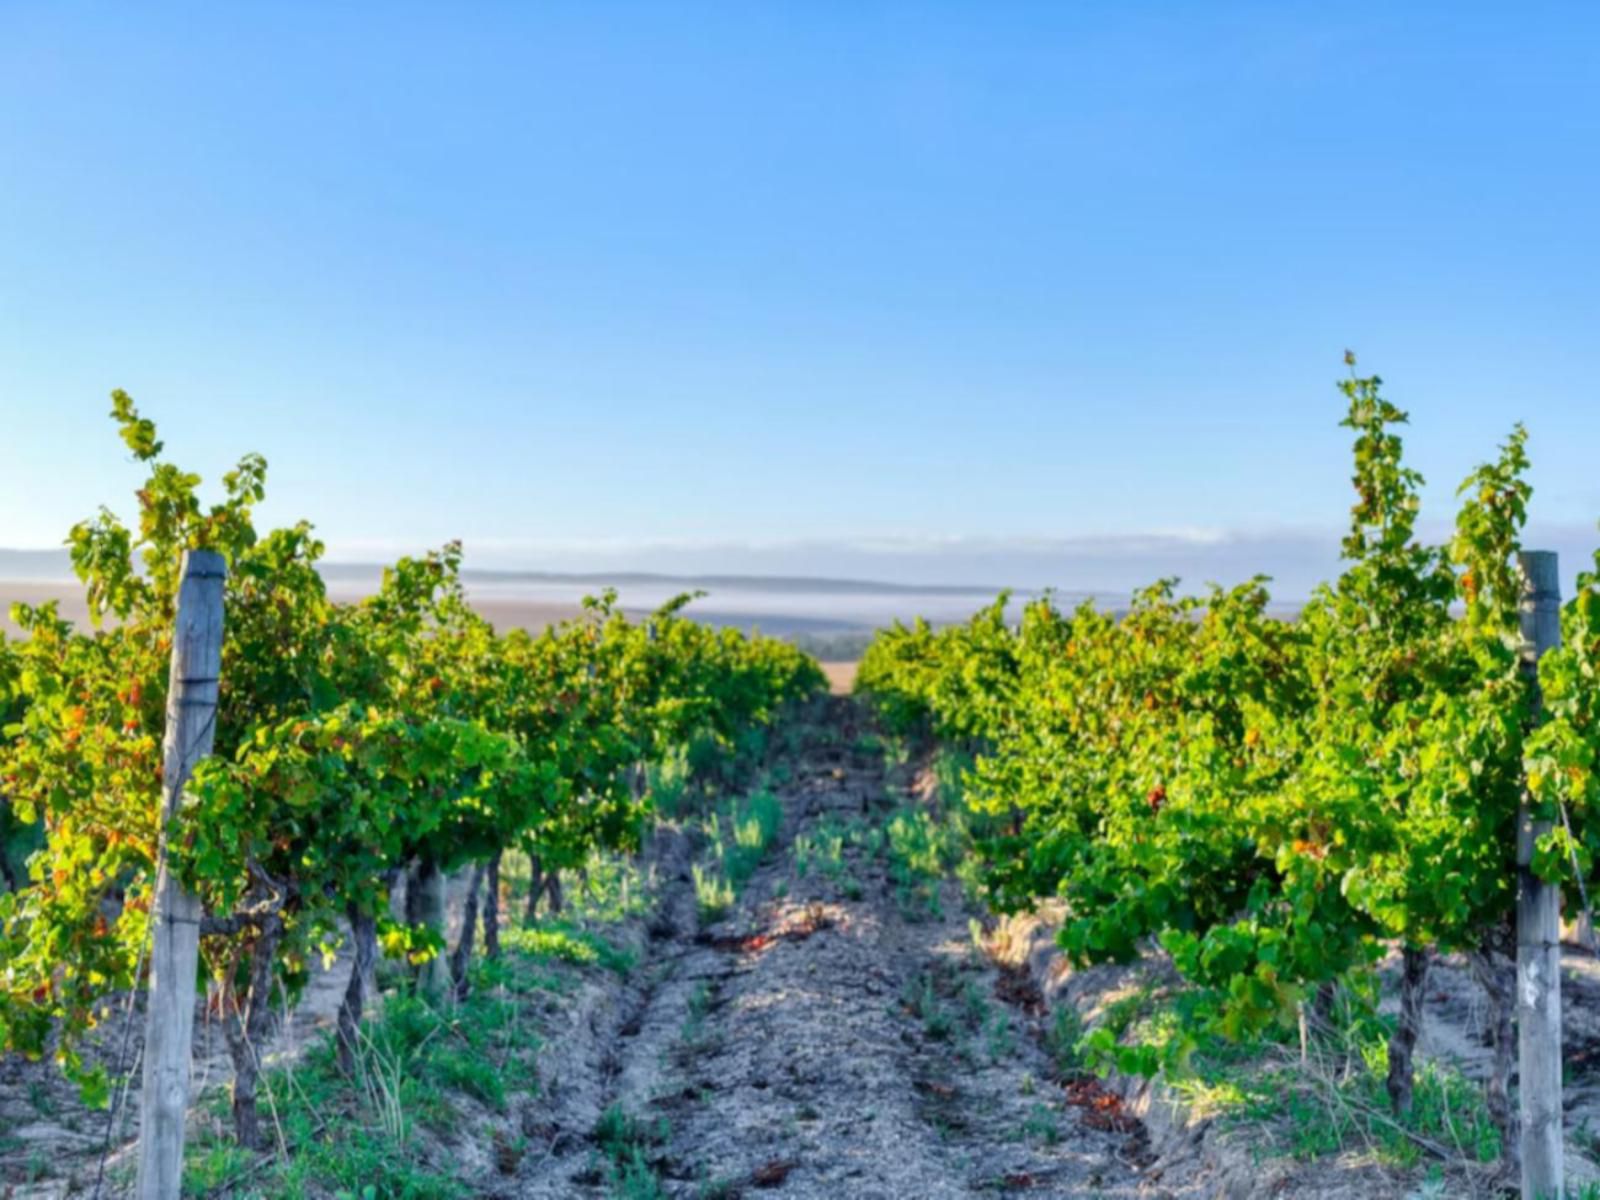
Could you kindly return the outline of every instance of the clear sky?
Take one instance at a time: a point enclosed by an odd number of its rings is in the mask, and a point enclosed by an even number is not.
[[[0,18],[0,545],[48,546],[102,501],[125,507],[135,474],[103,417],[108,389],[122,385],[161,423],[174,456],[211,477],[250,448],[270,459],[271,518],[312,517],[341,558],[366,558],[462,536],[483,565],[790,570],[1097,587],[1168,569],[1294,572],[1332,546],[1350,499],[1335,379],[1350,345],[1414,415],[1411,443],[1441,520],[1456,481],[1519,417],[1531,425],[1539,534],[1563,545],[1587,543],[1600,500],[1600,10],[1589,4],[1070,3],[1030,4],[71,4],[5,0]]]

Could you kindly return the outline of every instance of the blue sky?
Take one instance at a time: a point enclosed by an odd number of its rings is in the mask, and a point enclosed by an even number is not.
[[[801,571],[1113,588],[1170,569],[1236,577],[1261,568],[1302,589],[1331,551],[1350,499],[1335,380],[1349,345],[1414,415],[1411,443],[1441,520],[1455,483],[1520,417],[1532,430],[1537,538],[1584,547],[1600,509],[1600,83],[1600,10],[1582,4],[468,4],[89,5],[9,1],[0,21],[0,545],[47,546],[102,501],[123,507],[135,475],[103,418],[109,388],[124,386],[163,427],[173,456],[212,477],[245,449],[271,462],[271,519],[313,518],[339,557],[369,558],[461,536],[482,565]]]

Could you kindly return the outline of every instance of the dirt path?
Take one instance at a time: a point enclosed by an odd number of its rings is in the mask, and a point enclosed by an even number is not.
[[[945,882],[938,895],[943,915],[904,913],[881,855],[849,851],[847,877],[798,870],[795,838],[850,822],[863,829],[905,801],[889,789],[880,754],[857,746],[856,709],[836,698],[782,793],[784,829],[728,917],[700,930],[681,846],[658,852],[669,881],[644,959],[622,999],[591,1004],[560,1061],[549,1116],[564,1127],[542,1157],[534,1152],[504,1194],[526,1197],[605,1195],[711,1197],[756,1194],[877,1200],[981,1196],[1009,1192],[1065,1197],[1138,1195],[1139,1131],[1069,1102],[1040,1043],[1037,1015],[1005,998],[1024,995],[975,953],[958,889]],[[578,1137],[583,1111],[595,1114],[602,1136]]]

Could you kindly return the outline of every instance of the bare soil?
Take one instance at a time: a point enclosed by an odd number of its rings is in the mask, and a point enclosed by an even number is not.
[[[821,664],[832,694],[841,696],[849,694],[853,688],[856,674],[859,666],[859,662],[852,661],[848,662],[825,662]]]
[[[945,884],[941,919],[907,920],[879,860],[856,861],[857,900],[816,875],[800,876],[791,849],[795,835],[824,820],[878,815],[894,805],[878,755],[855,750],[855,708],[835,699],[821,741],[807,748],[782,796],[786,814],[782,834],[728,916],[699,929],[685,845],[659,850],[667,883],[645,958],[613,1003],[592,1009],[586,1022],[557,1043],[546,1067],[553,1079],[529,1123],[552,1131],[546,1154],[530,1153],[524,1170],[497,1195],[556,1198],[608,1195],[591,1132],[607,1107],[618,1106],[648,1131],[643,1152],[667,1196],[759,1194],[875,1200],[984,1196],[1010,1192],[1059,1197],[1141,1195],[1142,1129],[1062,1088],[1040,1043],[1042,1008],[974,947],[958,888]]]

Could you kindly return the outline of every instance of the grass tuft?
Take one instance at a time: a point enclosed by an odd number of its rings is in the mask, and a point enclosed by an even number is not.
[[[506,929],[501,935],[503,945],[536,960],[554,960],[581,966],[597,965],[620,974],[626,974],[634,966],[633,957],[597,934],[563,921],[543,921],[535,925]]]

